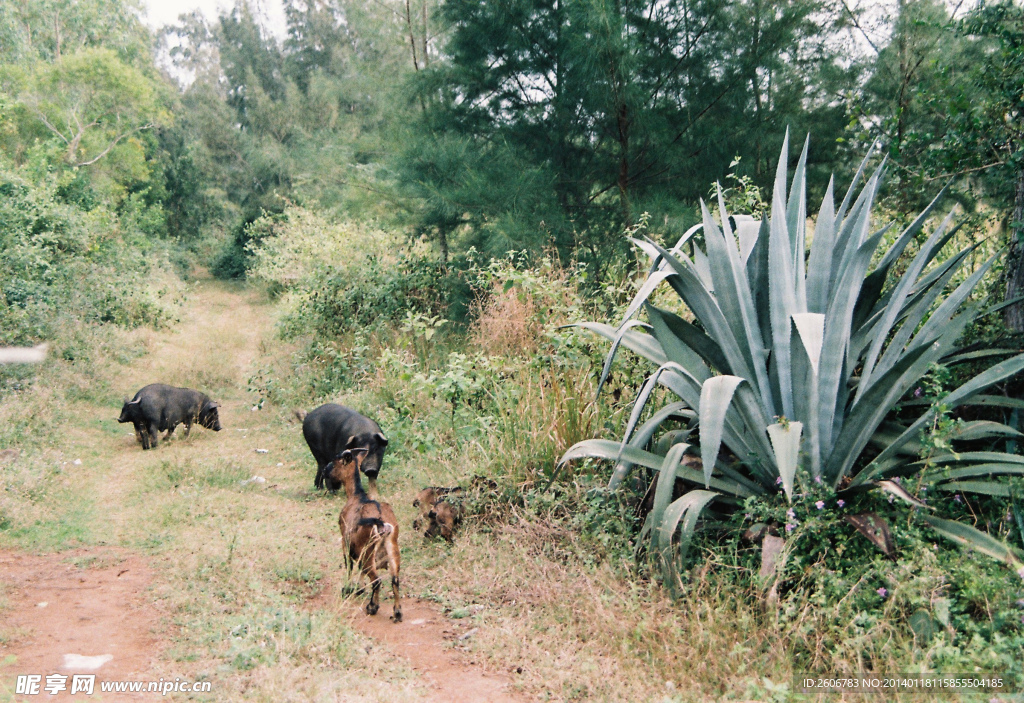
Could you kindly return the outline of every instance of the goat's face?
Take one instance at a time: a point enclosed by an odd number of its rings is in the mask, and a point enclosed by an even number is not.
[[[366,449],[349,450],[347,449],[324,468],[324,475],[330,480],[341,483],[347,486],[350,481],[354,482],[356,476],[366,455]]]

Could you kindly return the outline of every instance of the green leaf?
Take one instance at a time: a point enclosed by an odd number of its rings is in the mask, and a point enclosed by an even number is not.
[[[954,481],[941,484],[935,487],[939,490],[950,492],[958,492],[977,493],[991,496],[1002,497],[1009,497],[1011,494],[1010,486],[1004,483],[989,481]]]
[[[736,388],[744,379],[734,376],[717,376],[707,380],[702,384],[699,410],[701,455],[706,486],[707,488],[718,456],[726,414]]]
[[[659,472],[665,458],[630,446],[623,448],[619,442],[611,440],[590,439],[578,443],[569,449],[561,458],[556,467],[555,476],[560,467],[571,461],[583,458],[591,458],[612,460],[623,459]],[[733,481],[714,478],[710,482],[711,486],[724,494],[744,498],[755,494],[750,489]],[[703,473],[686,466],[677,466],[676,476],[697,486],[704,485]]]
[[[785,424],[779,423],[769,425],[767,431],[771,441],[775,456],[776,463],[788,499],[792,500],[795,474],[798,466],[800,442],[803,425],[799,422],[793,421]]]
[[[1016,551],[988,534],[958,522],[942,519],[931,515],[921,514],[920,519],[930,526],[937,533],[963,546],[980,552],[1005,563],[1012,568],[1018,568],[1020,561]]]
[[[968,381],[941,399],[938,404],[950,408],[955,408],[975,394],[1015,374],[1024,369],[1024,354],[1020,354],[991,367]],[[874,477],[877,466],[894,455],[903,440],[908,440],[916,436],[920,431],[934,416],[934,408],[925,413],[907,428],[905,432],[884,450],[852,480],[854,485]]]
[[[703,490],[693,490],[682,496],[668,506],[661,521],[655,528],[658,552],[662,559],[664,583],[669,584],[670,593],[675,597],[677,574],[684,565],[697,521],[706,506],[720,494],[711,491]],[[683,524],[680,533],[678,550],[674,558],[666,558],[670,552],[672,539],[681,520]]]

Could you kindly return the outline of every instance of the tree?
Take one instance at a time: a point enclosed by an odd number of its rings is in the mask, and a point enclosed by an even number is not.
[[[62,58],[55,63],[37,62],[28,75],[19,99],[52,135],[65,144],[65,162],[74,167],[90,166],[106,156],[123,140],[141,131],[150,129],[168,116],[160,104],[159,91],[152,81],[139,70],[122,62],[112,50],[98,48],[89,48]]]
[[[607,257],[608,244],[644,210],[666,213],[704,193],[708,183],[726,174],[719,167],[737,155],[746,156],[763,182],[768,147],[778,146],[786,120],[802,111],[837,134],[842,124],[841,89],[824,83],[822,67],[835,63],[823,40],[833,31],[833,21],[820,25],[825,6],[815,0],[725,2],[721,0],[600,0],[581,4],[556,0],[506,0],[494,3],[448,0],[439,8],[447,38],[441,60],[416,75],[423,115],[417,124],[418,138],[440,157],[435,168],[399,169],[407,186],[427,202],[420,225],[432,227],[443,248],[449,236],[470,227],[494,239],[496,252],[507,240],[520,241],[519,232],[500,233],[499,220],[507,221],[493,200],[474,212],[475,204],[460,199],[461,183],[485,179],[516,184],[523,171],[537,175],[528,181],[550,189],[551,207],[534,208],[532,221],[520,222],[520,229],[547,230],[546,240],[568,250],[580,245],[596,259]],[[452,166],[459,153],[467,154],[462,177],[449,177],[461,168]],[[510,158],[493,163],[480,154],[507,153]],[[517,165],[517,173],[495,171],[501,162]],[[446,203],[441,213],[428,203]],[[422,163],[422,150],[411,156]]]

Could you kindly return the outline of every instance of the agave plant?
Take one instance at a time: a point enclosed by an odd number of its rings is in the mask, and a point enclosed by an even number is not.
[[[911,242],[919,241],[938,204],[938,197],[881,253],[889,228],[871,230],[872,207],[883,175],[884,163],[865,181],[866,157],[837,209],[830,181],[807,248],[806,142],[787,193],[788,135],[778,164],[770,213],[760,221],[729,215],[719,188],[717,222],[702,201],[703,223],[685,233],[670,250],[649,239],[632,241],[653,261],[647,277],[618,327],[592,322],[581,325],[612,341],[599,386],[603,384],[620,345],[640,355],[656,367],[639,392],[621,442],[593,439],[575,444],[562,458],[560,464],[586,456],[616,461],[609,487],[618,487],[636,464],[659,472],[653,503],[644,531],[668,571],[681,564],[700,516],[709,505],[726,512],[750,496],[778,494],[779,486],[792,501],[799,477],[841,493],[882,487],[920,509],[928,507],[901,487],[894,477],[918,474],[940,489],[1008,496],[1008,486],[995,477],[1024,474],[1024,457],[993,451],[950,453],[920,462],[917,444],[923,430],[939,411],[971,403],[1015,406],[1021,402],[984,394],[984,390],[1024,369],[1024,353],[996,363],[932,404],[919,404],[917,419],[896,423],[890,415],[895,405],[918,386],[933,364],[950,365],[1013,354],[1004,350],[966,350],[959,341],[967,325],[990,310],[968,297],[999,256],[994,255],[955,286],[950,283],[976,247],[968,247],[940,261],[939,254],[956,232],[950,212],[911,256],[903,256]],[[1015,550],[975,528],[919,511],[936,532],[1019,567]],[[1019,435],[1016,430],[994,421],[961,422],[957,438],[975,440]],[[668,284],[699,324],[649,302],[661,284]],[[679,397],[639,423],[657,385]],[[699,447],[691,446],[686,431],[663,432],[665,422],[683,417],[699,428]],[[691,489],[673,501],[677,479]],[[696,245],[694,235],[702,229],[705,250]],[[647,322],[633,318],[643,310]]]

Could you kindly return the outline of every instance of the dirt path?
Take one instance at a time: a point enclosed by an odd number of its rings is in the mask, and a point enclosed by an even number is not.
[[[113,424],[116,407],[84,404],[74,410],[82,419],[71,449],[80,458],[65,483],[88,510],[86,546],[58,553],[31,555],[15,551],[0,552],[0,700],[35,700],[53,697],[46,693],[24,698],[13,693],[16,674],[73,673],[63,661],[66,654],[113,655],[95,671],[98,680],[151,679],[180,676],[211,679],[232,694],[205,699],[247,698],[246,691],[279,685],[272,666],[260,666],[261,680],[245,664],[232,671],[210,655],[175,652],[174,642],[211,640],[207,650],[217,651],[217,629],[245,607],[220,584],[262,579],[257,594],[286,603],[302,597],[318,622],[338,617],[384,650],[383,669],[364,672],[373,682],[402,679],[404,700],[452,701],[526,701],[511,688],[509,678],[488,671],[460,649],[474,634],[471,626],[447,618],[437,604],[407,598],[404,623],[395,626],[385,617],[368,618],[354,600],[334,597],[331,574],[339,558],[330,552],[337,540],[335,515],[340,502],[309,491],[311,462],[296,439],[297,428],[270,414],[253,411],[245,388],[256,364],[273,342],[272,307],[244,288],[204,281],[193,291],[178,327],[142,336],[149,352],[122,371],[114,384],[125,394],[156,380],[205,390],[222,403],[223,431],[217,435],[196,427],[188,439],[178,436],[150,452],[141,452],[129,427]],[[392,700],[395,693],[375,683],[352,687],[351,680],[364,675],[352,670],[337,673],[350,691],[341,700]],[[338,689],[329,672],[307,673],[306,654],[291,654],[295,677],[305,676],[319,692]],[[304,569],[328,575],[306,597]],[[131,700],[158,695],[104,693],[102,700]],[[407,559],[403,565],[403,582],[415,582],[416,563]],[[205,626],[214,631],[203,638],[185,630]],[[243,479],[255,476],[266,480],[243,488]],[[232,632],[245,625],[235,617]],[[409,530],[402,541],[419,538]]]

